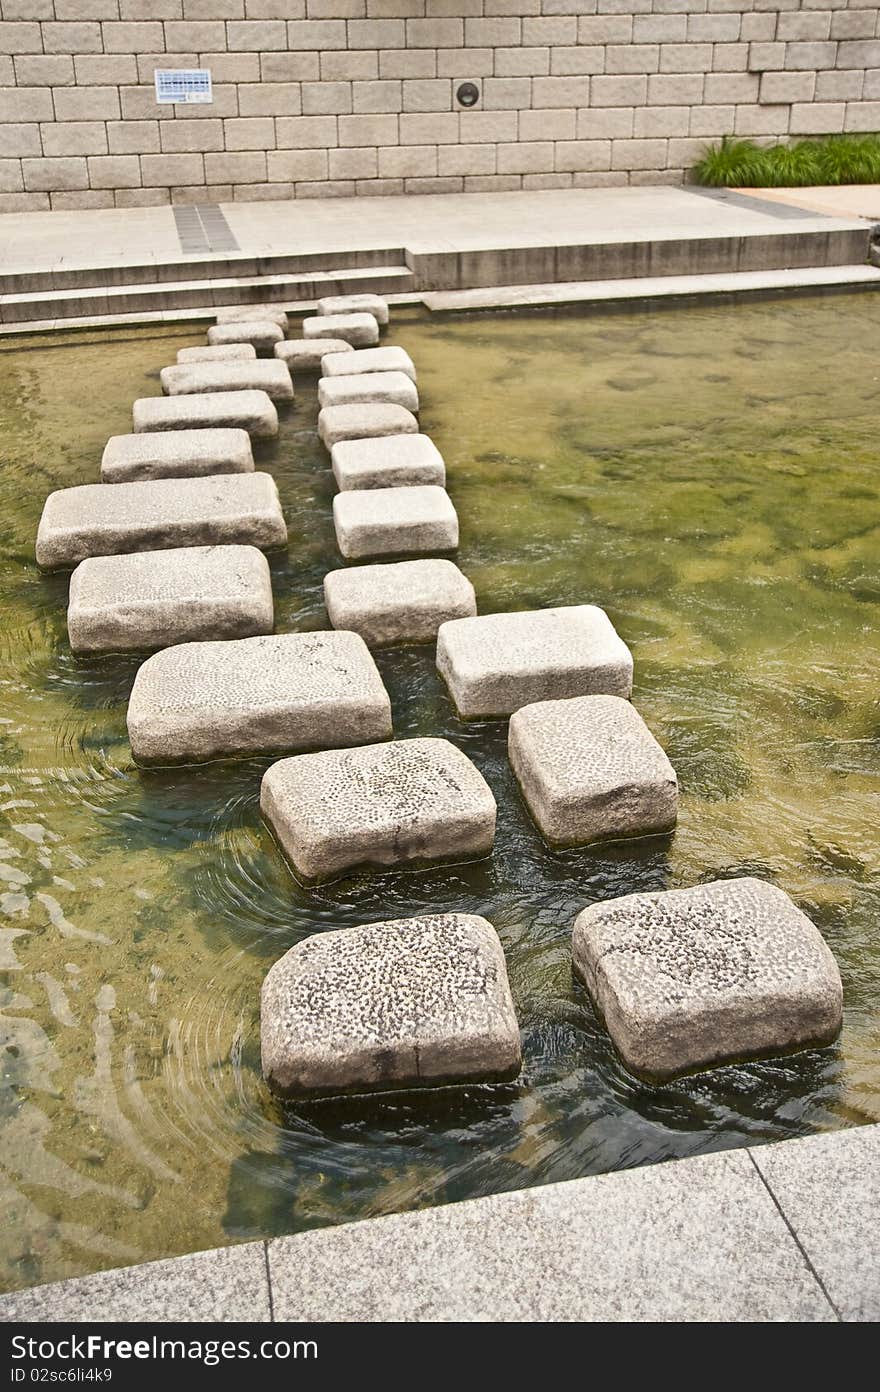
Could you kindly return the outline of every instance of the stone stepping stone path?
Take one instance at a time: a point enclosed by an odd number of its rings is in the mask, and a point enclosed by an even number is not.
[[[419,426],[415,415],[404,407],[391,403],[367,402],[369,403],[326,406],[320,410],[318,418],[318,434],[328,450],[341,441],[419,432]]]
[[[352,490],[338,493],[333,500],[333,517],[337,543],[344,558],[358,558],[411,553],[454,550],[459,540],[458,516],[446,490],[436,486],[412,487]]]
[[[297,371],[306,372],[323,371],[323,358],[350,351],[350,346],[345,340],[330,338],[315,338],[311,339],[289,339],[275,345],[274,356],[285,362],[292,373]]]
[[[411,379],[413,383],[417,383],[417,374],[413,361],[405,350],[396,346],[383,346],[385,347],[352,350],[340,352],[336,350],[329,350],[327,363],[322,362],[321,367],[324,376],[343,376],[392,372],[402,372]]]
[[[104,484],[227,473],[245,473],[255,471],[250,434],[241,428],[220,427],[111,436],[104,449],[101,464],[101,479]]]
[[[662,1079],[727,1060],[831,1042],[842,1024],[842,987],[837,964],[819,931],[783,891],[764,881],[748,877],[664,892],[635,894],[589,906],[575,920],[572,943],[574,967],[603,1016],[612,1039],[628,1068],[639,1074]]]
[[[183,348],[177,351],[176,360],[178,364],[209,362],[232,362],[255,361],[257,354],[252,344],[236,343],[212,346]]]
[[[403,643],[426,643],[434,641],[440,625],[447,620],[475,615],[477,611],[473,585],[456,565],[448,560],[431,558],[384,564],[349,567],[329,572],[324,579],[325,604],[333,628],[358,632],[371,648]]]
[[[71,576],[67,620],[70,645],[75,654],[91,654],[145,650],[197,639],[231,639],[271,633],[275,617],[269,566],[262,552],[252,546],[232,545],[170,549],[90,558],[80,563]]]
[[[189,478],[159,479],[147,482],[83,485],[52,492],[46,500],[37,535],[36,560],[42,568],[68,568],[89,557],[210,544],[243,543],[270,550],[287,544],[287,531],[274,479],[264,472]]]
[[[271,968],[264,981],[261,998],[261,1045],[263,1073],[271,1089],[283,1097],[304,1097],[456,1082],[510,1080],[518,1075],[521,1065],[520,1037],[501,944],[491,923],[476,915],[446,914],[377,923],[317,934],[295,945]]]
[[[304,319],[302,325],[302,334],[305,339],[330,338],[344,340],[350,347],[371,347],[379,343],[379,326],[373,314],[360,312],[356,313],[311,316]]]
[[[286,334],[289,328],[289,316],[282,306],[269,304],[250,304],[216,309],[215,320],[217,325],[234,324],[242,322],[272,322]]]
[[[268,768],[262,782],[260,803],[262,812],[299,879],[308,882],[330,879],[358,866],[390,866],[480,858],[492,852],[497,806],[488,784],[467,756],[444,738],[416,738],[354,748],[324,751],[282,760]]]
[[[390,371],[348,375],[326,376],[320,378],[318,386],[318,399],[320,408],[363,403],[393,403],[415,413],[419,411],[419,400],[417,388],[409,376],[401,372]]]
[[[279,430],[277,410],[267,393],[261,390],[241,390],[237,391],[214,391],[174,397],[159,396],[137,399],[131,408],[134,433],[200,428],[231,427],[243,429],[256,438],[274,438]]]
[[[284,339],[284,330],[271,320],[243,319],[224,323],[219,323],[209,329],[207,334],[208,346],[214,346],[245,343],[253,346],[257,353],[272,354],[276,344]]]
[[[386,300],[379,295],[368,293],[356,293],[350,295],[327,297],[318,300],[316,308],[318,316],[329,316],[365,313],[372,315],[378,325],[383,327],[389,325],[390,311]]]
[[[421,485],[446,486],[446,472],[443,457],[429,436],[419,433],[404,434],[340,441],[331,447],[331,463],[335,479],[340,491],[359,489],[401,487]]]
[[[367,647],[358,634],[338,632],[293,633],[220,642],[190,642],[167,648],[150,657],[138,670],[128,705],[128,733],[135,761],[141,764],[197,762],[238,754],[301,751],[387,740],[393,735],[389,696]]]
[[[464,719],[497,718],[510,715],[520,707],[539,701],[591,694],[610,694],[629,698],[632,688],[633,663],[631,654],[603,610],[595,606],[585,605],[530,611],[520,611],[455,620],[443,625],[438,633],[437,666],[448,687],[459,715]]]
[[[273,400],[291,401],[294,397],[294,388],[289,369],[284,363],[274,359],[236,362],[215,362],[180,364],[163,368],[160,372],[160,381],[164,394],[172,396],[186,394],[257,390],[263,391]]]
[[[577,846],[599,841],[656,834],[671,830],[677,819],[677,778],[670,761],[630,702],[612,695],[594,695],[561,700],[545,701],[519,708],[510,718],[508,740],[509,758],[527,806],[544,838],[553,846]]]

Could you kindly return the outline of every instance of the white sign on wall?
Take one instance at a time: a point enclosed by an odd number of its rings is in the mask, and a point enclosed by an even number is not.
[[[156,99],[159,104],[176,103],[212,103],[212,86],[211,71],[206,69],[193,70],[154,70]]]

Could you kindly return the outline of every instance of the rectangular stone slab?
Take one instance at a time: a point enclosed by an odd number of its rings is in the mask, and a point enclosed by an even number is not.
[[[234,343],[202,347],[191,347],[178,350],[176,356],[177,364],[207,362],[254,361],[257,355],[253,345],[245,343]]]
[[[114,436],[108,440],[102,456],[101,477],[104,483],[142,481],[170,477],[185,477],[214,474],[254,472],[254,462],[250,437],[247,431],[239,428],[206,428],[206,429],[162,431]]]
[[[422,738],[302,755],[271,765],[262,780],[260,808],[301,881],[332,878],[356,866],[383,866],[488,856],[494,842],[496,803],[486,781],[464,753],[444,739]]]
[[[450,550],[458,546],[458,518],[450,498],[444,489],[434,486],[417,486],[402,488],[345,491],[337,494],[333,501],[333,514],[337,543],[343,556],[352,559],[374,556]]]
[[[167,648],[147,660],[137,672],[128,707],[128,729],[133,756],[141,764],[196,762],[243,753],[312,750],[388,739],[392,733],[390,700],[364,640],[354,633],[312,632],[250,638],[227,642],[186,643]]]
[[[416,413],[419,408],[418,390],[410,377],[401,372],[374,372],[376,373],[321,377],[318,386],[318,399],[320,407],[375,402],[396,404]]]
[[[375,294],[367,293],[354,293],[349,295],[325,297],[317,301],[317,315],[327,316],[365,312],[373,315],[379,325],[388,325],[390,316],[388,303],[385,299]]]
[[[340,441],[331,447],[331,466],[340,491],[421,485],[445,486],[446,472],[443,458],[433,441],[426,434],[411,433]]]
[[[532,702],[591,694],[608,694],[629,697],[632,687],[633,658],[603,610],[588,605],[496,614],[452,621],[441,626],[438,634],[437,667],[446,682],[460,717],[466,718],[503,717]]]
[[[274,356],[287,364],[291,372],[300,371],[323,371],[323,360],[325,356],[329,359],[337,354],[350,351],[350,345],[342,339],[328,338],[289,339],[275,345]]]
[[[573,966],[603,1015],[609,1032],[626,1065],[638,1073],[662,1079],[721,1061],[830,1042],[841,1029],[842,989],[838,968],[828,946],[812,922],[781,889],[755,878],[745,877],[678,890],[635,894],[590,905],[575,921],[572,943]]]
[[[542,834],[552,845],[567,846],[668,832],[675,825],[677,814],[677,778],[671,763],[637,711],[627,700],[611,695],[595,695],[529,704],[511,715],[508,734],[508,754],[527,806]]]
[[[270,438],[278,435],[278,418],[275,406],[265,391],[245,390],[196,393],[188,396],[143,398],[134,402],[132,411],[133,427],[135,433],[199,428],[230,427],[245,429],[254,438]]]
[[[252,345],[257,352],[269,355],[273,353],[275,344],[284,339],[284,331],[274,322],[267,320],[242,320],[214,325],[207,330],[207,341],[210,346],[243,343]]]
[[[308,317],[303,320],[302,331],[305,339],[332,338],[345,341],[353,347],[371,347],[379,342],[379,327],[374,315],[367,313],[344,314]]]
[[[84,485],[52,492],[46,500],[37,535],[36,560],[44,568],[69,568],[88,557],[207,544],[251,544],[265,550],[286,545],[287,531],[273,477],[261,472],[206,477],[162,479],[144,482]]]
[[[448,560],[431,558],[380,565],[354,566],[330,572],[324,578],[325,602],[332,627],[358,632],[371,647],[403,643],[424,643],[434,641],[439,625],[447,620],[477,614],[474,587],[454,563]]]
[[[281,1096],[301,1097],[516,1077],[521,1065],[520,1037],[501,944],[490,922],[476,915],[446,914],[377,923],[314,934],[294,946],[268,972],[261,991],[261,1046],[263,1074],[270,1088]]]
[[[294,389],[289,370],[284,363],[274,359],[253,361],[181,364],[164,368],[160,373],[160,381],[164,393],[171,396],[197,393],[237,391],[254,389],[264,391],[271,399],[288,401],[294,398]]]
[[[328,450],[340,441],[409,433],[418,433],[418,420],[407,408],[391,403],[368,403],[327,406],[321,409],[318,418],[318,434]]]
[[[67,620],[72,651],[79,653],[118,652],[154,648],[197,639],[228,639],[271,633],[273,625],[273,599],[269,566],[262,552],[251,546],[192,547],[89,558],[78,565],[71,576]]]
[[[405,373],[415,383],[417,379],[416,370],[412,360],[407,352],[398,345],[336,352],[329,353],[327,365],[322,363],[322,373],[326,376],[366,374],[390,371],[399,371]]]
[[[232,324],[241,322],[266,321],[272,321],[286,333],[289,325],[288,316],[282,306],[273,304],[248,304],[221,308],[216,311],[215,317],[217,325]]]

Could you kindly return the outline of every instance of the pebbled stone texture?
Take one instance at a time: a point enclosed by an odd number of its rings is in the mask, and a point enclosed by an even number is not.
[[[332,352],[326,365],[322,363],[322,372],[324,376],[370,374],[389,371],[402,372],[416,384],[417,378],[415,366],[409,354],[400,346],[386,346],[375,348],[349,350],[343,353]]]
[[[341,491],[369,488],[382,488],[427,485],[445,486],[446,474],[443,457],[431,439],[420,432],[340,441],[331,447],[331,463],[335,479]]]
[[[132,412],[134,433],[200,428],[230,427],[244,429],[255,438],[269,438],[277,436],[279,427],[276,408],[267,394],[259,390],[205,392],[175,397],[158,396],[135,400]]]
[[[239,362],[216,362],[173,365],[160,370],[160,381],[164,393],[171,396],[197,393],[251,390],[262,390],[273,400],[291,401],[295,394],[289,370],[284,363],[274,359]]]
[[[339,405],[358,404],[370,402],[391,403],[401,406],[415,413],[420,408],[417,388],[409,376],[401,372],[390,371],[361,374],[321,377],[318,386],[318,400],[321,408]]]
[[[254,361],[257,356],[254,345],[243,343],[184,348],[177,351],[176,360],[178,364],[197,363]]]
[[[458,545],[459,534],[457,514],[446,491],[434,485],[339,492],[333,500],[333,515],[338,547],[344,557],[352,559],[383,555],[452,550]]]
[[[432,558],[380,565],[354,566],[330,572],[324,577],[324,597],[331,624],[334,628],[358,632],[371,647],[405,643],[426,643],[434,640],[440,624],[452,618],[471,616],[477,612],[473,586],[456,565],[449,560]]]
[[[215,316],[217,325],[234,324],[242,322],[265,321],[274,322],[285,334],[289,326],[288,315],[282,306],[274,304],[246,304],[218,309]]]
[[[308,317],[303,320],[302,333],[305,339],[332,338],[346,341],[350,346],[358,348],[375,346],[379,340],[379,326],[373,314],[357,312],[348,314],[321,315]]]
[[[383,297],[369,293],[354,293],[349,295],[326,297],[318,300],[316,308],[319,316],[345,315],[364,312],[372,315],[380,326],[389,324],[390,315],[388,303]]]
[[[272,355],[276,344],[285,338],[284,330],[271,320],[251,319],[219,323],[207,330],[207,341],[209,346],[243,343],[252,345],[257,353]]]
[[[334,338],[314,338],[310,339],[289,339],[275,345],[274,356],[287,364],[291,372],[300,371],[324,371],[323,360],[326,356],[328,361],[337,354],[350,351],[350,346],[345,340]]]
[[[328,450],[341,441],[397,435],[407,433],[418,433],[418,423],[415,416],[404,407],[391,403],[368,402],[360,404],[349,404],[328,406],[321,409],[318,418],[318,434]]]
[[[104,449],[101,466],[102,483],[145,481],[161,478],[253,472],[254,462],[250,437],[247,431],[239,428],[189,429],[135,433],[110,437]]]

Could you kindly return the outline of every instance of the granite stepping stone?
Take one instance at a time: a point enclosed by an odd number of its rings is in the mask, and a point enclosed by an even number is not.
[[[393,403],[365,402],[364,403],[328,406],[321,409],[318,418],[318,434],[328,450],[341,441],[419,432],[418,420],[409,410]]]
[[[204,392],[172,397],[159,396],[140,399],[134,402],[132,412],[134,433],[202,428],[229,427],[244,429],[254,438],[271,438],[278,434],[278,417],[276,408],[267,393],[261,390]]]
[[[307,339],[330,338],[344,340],[352,347],[371,347],[379,343],[379,326],[374,316],[369,313],[352,313],[348,314],[320,315],[308,317],[303,320],[302,329],[303,337]]]
[[[445,486],[446,472],[443,458],[433,441],[425,434],[410,433],[341,441],[331,447],[331,466],[340,491],[422,485]]]
[[[89,557],[213,544],[247,544],[269,549],[286,545],[287,532],[274,479],[264,472],[189,478],[158,479],[146,482],[83,485],[53,492],[47,498],[39,526],[36,544],[36,561],[43,568],[68,568]]]
[[[241,343],[186,348],[178,350],[176,357],[177,364],[208,362],[221,362],[254,361],[257,356],[256,351],[252,344]]]
[[[475,914],[440,914],[320,932],[296,944],[271,968],[264,981],[261,996],[261,1045],[263,1074],[270,1088],[281,1096],[302,1097],[476,1081],[501,1081],[516,1077],[522,1064],[519,1031],[500,941],[491,923]]]
[[[316,308],[318,316],[344,315],[363,312],[371,314],[376,320],[378,324],[384,326],[388,324],[390,316],[388,302],[383,298],[373,293],[354,293],[349,295],[326,297],[318,300]]]
[[[458,546],[459,533],[457,513],[445,489],[434,486],[356,490],[337,493],[333,501],[333,517],[338,547],[344,557],[354,559],[385,555],[452,550]]]
[[[102,456],[101,477],[104,484],[174,477],[184,477],[215,474],[254,472],[254,463],[250,436],[247,431],[239,428],[208,428],[206,429],[162,431],[114,436],[108,440]]]
[[[356,866],[388,866],[468,859],[489,855],[494,841],[496,805],[489,786],[465,754],[444,739],[420,738],[301,755],[272,764],[262,779],[260,809],[299,879],[308,882],[330,879]]]
[[[409,355],[403,348],[396,346],[387,346],[339,352],[333,350],[326,365],[322,363],[322,374],[326,376],[369,374],[389,371],[402,372],[416,384],[417,378],[415,366]]]
[[[437,666],[446,683],[461,718],[504,717],[533,702],[592,694],[607,694],[630,697],[633,667],[631,654],[602,609],[588,605],[487,615],[444,623],[438,633]]]
[[[220,323],[209,328],[207,332],[207,341],[209,346],[215,346],[236,343],[244,343],[252,345],[257,353],[272,354],[276,344],[284,339],[284,331],[278,324],[270,320],[253,319]]]
[[[232,324],[241,322],[266,321],[273,322],[286,333],[289,326],[288,315],[281,305],[269,304],[247,304],[221,308],[216,311],[215,318],[217,325]]]
[[[71,576],[67,620],[72,651],[87,654],[149,649],[197,639],[229,639],[271,633],[273,625],[273,599],[269,566],[262,552],[251,546],[192,547],[89,558],[78,565]]]
[[[156,654],[139,667],[128,706],[128,732],[135,761],[140,764],[196,762],[237,754],[308,750],[357,744],[390,738],[392,731],[390,700],[364,640],[354,633],[312,632],[248,638],[224,642],[181,643]]]
[[[160,373],[160,381],[164,393],[170,396],[201,393],[238,391],[254,389],[264,391],[271,399],[289,401],[295,396],[289,368],[284,363],[273,358],[254,361],[180,364],[163,368]]]
[[[323,358],[329,359],[339,353],[350,352],[350,345],[342,339],[328,338],[288,339],[275,345],[274,356],[287,364],[290,372],[303,371],[323,371]]]
[[[318,399],[320,407],[378,402],[391,402],[416,413],[419,408],[418,390],[409,375],[393,371],[323,377],[318,382]]]
[[[527,805],[541,833],[551,845],[567,846],[667,832],[675,825],[677,814],[677,778],[670,761],[630,702],[607,694],[540,702],[522,707],[511,716],[508,737],[509,758]]]
[[[593,999],[624,1062],[633,1072],[660,1079],[730,1060],[827,1043],[837,1037],[842,1021],[842,985],[835,960],[817,928],[783,891],[763,881],[746,877],[664,892],[640,893],[591,905],[575,919],[572,944],[574,968]]]
[[[456,565],[448,560],[431,558],[379,565],[354,566],[329,572],[324,579],[325,602],[332,627],[359,633],[371,648],[401,643],[425,643],[434,641],[440,624],[450,619],[474,615],[477,611],[474,587]]]

